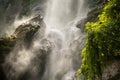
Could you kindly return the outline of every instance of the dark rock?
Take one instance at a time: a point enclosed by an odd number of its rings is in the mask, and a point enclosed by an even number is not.
[[[78,22],[76,26],[76,27],[80,28],[83,33],[85,30],[85,24],[88,22],[93,22],[98,20],[98,14],[99,16],[98,8],[94,8],[92,9],[88,12],[87,17],[82,19],[79,21]]]
[[[107,0],[88,0],[89,7],[92,8],[99,7],[104,5],[109,1]]]
[[[5,74],[8,74],[6,73],[8,72],[4,73],[3,68],[6,70],[8,68],[4,68],[3,65],[4,61],[5,63],[6,56],[8,56],[10,52],[19,51],[21,50],[23,46],[27,49],[31,47],[34,39],[36,35],[40,35],[44,35],[44,31],[45,27],[46,27],[44,22],[42,18],[40,16],[36,16],[38,17],[33,18],[25,23],[24,23],[19,26],[18,27],[13,34],[9,36],[9,35],[5,37],[1,38],[0,39],[0,79],[2,80],[6,80],[6,78]],[[38,32],[41,32],[42,30],[42,33],[41,34]],[[41,49],[40,51],[42,51]],[[10,66],[9,67],[10,69]]]
[[[13,35],[16,36],[17,38],[22,38],[25,37],[25,35],[27,35],[27,33],[29,33],[30,32],[31,33],[31,38],[33,33],[34,34],[35,32],[37,32],[38,29],[41,27],[45,27],[45,25],[43,21],[41,18],[39,18],[40,16],[38,16],[26,22],[26,23],[24,23],[19,26],[18,27],[16,30]],[[42,24],[44,24],[44,26]],[[42,26],[41,25],[42,25]],[[32,33],[31,32],[32,32]]]
[[[81,29],[82,32],[84,32],[85,28],[85,24],[88,22],[93,22],[98,20],[98,16],[100,13],[100,9],[109,1],[105,0],[100,0],[92,1],[94,0],[89,0],[88,2],[89,6],[91,9],[88,13],[86,18],[82,19],[79,21],[78,20],[77,27]]]
[[[85,29],[85,23],[87,22],[87,18],[83,18],[85,19],[81,19],[80,22],[79,20],[76,26],[77,28],[81,28],[80,29],[83,33]]]
[[[13,32],[13,36],[15,36],[17,40],[17,43],[21,42],[21,41],[25,43],[26,45],[26,47],[30,47],[30,45],[31,45],[34,38],[37,33],[38,35],[41,30],[43,32],[39,34],[42,35],[44,35],[44,31],[46,26],[43,20],[40,16],[36,16],[38,17],[33,18],[25,23],[21,24],[23,25],[18,26],[18,27],[14,33]]]
[[[98,8],[93,8],[89,13],[88,11],[87,20],[85,21],[89,22],[93,22],[98,20],[98,17],[99,13]]]
[[[91,5],[89,5],[91,9],[88,13],[86,20],[86,22],[93,22],[98,20],[98,15],[100,14],[102,7],[109,1],[107,0],[98,0],[92,1],[94,0],[90,0],[87,2]]]
[[[105,65],[104,70],[103,67],[102,68],[103,70],[102,75],[102,80],[120,80],[120,57],[117,55],[114,60],[115,61],[108,61],[110,62],[106,63],[106,67]],[[78,24],[79,29],[81,25],[84,26],[83,23],[90,22],[94,22],[98,20],[98,15],[101,14],[99,13],[103,11],[100,11],[104,5],[109,1],[107,0],[96,0],[92,1],[94,0],[90,0],[87,2],[91,5],[88,6],[92,9],[88,12],[87,17],[85,20],[81,20],[79,26]],[[119,54],[119,53],[119,51],[115,51],[118,52],[118,53],[115,54]],[[95,80],[100,80],[98,79],[97,79]]]
[[[100,14],[102,7],[109,1],[105,0],[98,0],[94,1],[91,1],[95,4],[91,4],[94,6],[90,8],[92,9],[88,12],[86,20],[88,22],[93,22],[98,20],[98,15]]]
[[[101,80],[120,80],[120,60],[115,60],[110,62],[112,63],[110,64],[108,64],[106,68],[104,70],[102,76],[103,79]]]
[[[2,80],[6,80],[5,74],[3,70],[2,64],[4,63],[5,58],[13,48],[15,44],[15,42],[14,38],[10,37],[3,37],[5,38],[0,38],[0,79]]]

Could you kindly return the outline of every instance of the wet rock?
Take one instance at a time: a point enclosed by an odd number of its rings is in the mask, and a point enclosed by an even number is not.
[[[119,78],[120,74],[120,58],[119,57],[115,57],[115,60],[110,62],[111,63],[105,63],[107,64],[104,69],[102,75],[102,80],[120,80],[120,76]],[[88,12],[86,20],[82,20],[85,22],[82,22],[81,20],[80,25],[82,25],[82,23],[90,22],[94,22],[98,20],[98,16],[100,13],[101,11],[99,10],[103,8],[102,7],[109,1],[107,0],[98,0],[92,1],[94,0],[90,0],[87,2],[91,5],[88,6],[92,9]],[[118,53],[119,55],[119,50]]]
[[[6,54],[10,52],[14,46],[15,42],[16,41],[12,38],[10,39],[4,38],[0,38],[0,54]]]
[[[120,60],[115,60],[110,63],[112,64],[107,65],[107,66],[104,70],[102,76],[103,79],[101,80],[120,80]]]
[[[44,19],[39,16],[38,16],[34,18],[33,18],[25,23],[24,23],[19,26],[18,27],[14,33],[13,32],[13,36],[15,36],[17,40],[17,42],[20,46],[20,44],[25,44],[26,46],[27,47],[29,48],[31,44],[32,46],[32,42],[35,36],[35,35],[39,34],[41,38],[42,36],[43,38],[45,28],[46,26],[43,20]]]
[[[31,47],[32,47],[33,41],[35,37],[39,38],[43,37],[42,35],[44,35],[45,24],[43,20],[40,16],[36,16],[38,17],[33,18],[25,23],[24,23],[19,26],[18,27],[12,35],[8,35],[4,37],[0,38],[0,78],[4,78],[0,80],[6,80],[5,74],[9,73],[8,72],[4,73],[3,68],[5,70],[8,68],[4,68],[5,67],[5,65],[3,66],[3,64],[8,55],[11,55],[8,53],[16,51],[18,51],[22,50],[23,46],[24,47],[27,49]],[[40,34],[39,36],[36,35]],[[10,68],[10,67],[11,66],[7,67]],[[16,53],[17,56],[17,52]],[[41,34],[40,33],[41,31]]]
[[[88,11],[87,17],[82,19],[79,21],[78,22],[76,26],[76,27],[80,28],[83,33],[85,29],[85,24],[88,22],[93,22],[98,20],[98,16],[100,12],[99,10],[109,1],[105,0],[100,0],[92,1],[94,0],[90,0],[87,2],[91,5],[89,5],[90,9],[89,13]],[[92,2],[92,3],[91,4],[91,2]]]
[[[76,27],[81,29],[82,32],[86,31],[85,30],[85,24],[88,22],[93,22],[98,20],[98,14],[99,16],[98,8],[93,8],[95,9],[91,9],[88,13],[86,18],[84,18],[77,22],[77,23]]]
[[[92,20],[92,22],[98,20],[98,16],[101,11],[100,11],[104,5],[109,1],[107,0],[94,0],[96,1],[91,0],[87,2],[91,4],[90,5],[89,5],[91,9],[90,10],[88,13],[86,20],[87,22],[91,22]],[[91,3],[91,2],[92,2],[93,3]]]
[[[89,13],[88,11],[87,20],[85,21],[89,22],[92,22],[98,20],[98,14],[99,16],[98,8],[96,8],[92,9]]]
[[[35,34],[35,32],[36,32],[40,29],[38,28],[43,28],[44,27],[45,29],[45,23],[44,23],[42,18],[39,17],[41,16],[38,16],[24,23],[19,26],[18,27],[15,31],[13,35],[17,37],[18,38],[25,38],[25,36],[29,36],[30,35],[32,38],[33,34]],[[28,34],[29,32],[30,34]]]
[[[0,38],[0,79],[2,80],[6,80],[5,74],[3,70],[3,66],[2,66],[4,62],[5,58],[5,56],[7,56],[12,49],[13,49],[15,41],[12,39],[4,38]]]
[[[83,18],[85,19],[81,19],[80,22],[79,20],[76,26],[77,28],[81,28],[80,29],[83,33],[85,29],[85,23],[87,22],[87,18]]]
[[[88,0],[88,3],[90,8],[99,7],[104,5],[109,1],[107,0]]]

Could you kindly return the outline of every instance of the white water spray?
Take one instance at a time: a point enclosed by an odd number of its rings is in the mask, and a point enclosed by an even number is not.
[[[13,77],[9,80],[18,80],[19,78],[20,77],[29,73],[29,76],[27,75],[27,79],[24,80],[75,80],[75,76],[76,72],[80,66],[81,64],[80,53],[84,46],[85,35],[84,34],[80,29],[76,27],[79,20],[86,18],[88,11],[88,6],[84,3],[87,1],[83,0],[48,0],[47,3],[48,3],[46,12],[44,20],[46,24],[46,28],[44,37],[40,38],[41,37],[34,38],[37,40],[34,40],[32,48],[31,48],[27,50],[22,47],[22,49],[18,50],[21,47],[16,47],[10,54],[8,57],[7,62],[12,68],[13,70],[10,70],[8,74],[9,74],[8,77],[12,76]],[[44,57],[45,56],[47,55],[46,59],[47,58],[44,62],[43,58],[44,59],[42,56],[41,58],[42,53],[45,53]],[[38,36],[41,35],[41,31],[40,34],[36,35]],[[23,43],[22,46],[24,46]],[[18,78],[13,78],[16,77]]]
[[[54,47],[50,56],[50,58],[48,64],[46,68],[46,71],[44,75],[43,80],[74,80],[75,78],[75,73],[80,65],[81,63],[79,56],[81,54],[79,54],[82,48],[83,48],[85,36],[84,33],[80,32],[82,31],[76,27],[78,21],[84,18],[86,18],[88,11],[88,7],[89,6],[85,5],[85,0],[50,0],[48,3],[48,10],[47,8],[45,19],[44,18],[46,25],[47,23],[46,35],[47,39],[53,41],[54,44],[55,42],[55,47]],[[81,27],[83,27],[82,25]]]

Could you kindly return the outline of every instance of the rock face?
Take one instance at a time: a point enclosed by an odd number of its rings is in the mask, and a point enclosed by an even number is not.
[[[1,80],[5,80],[5,74],[4,74],[2,65],[4,62],[5,58],[6,54],[7,56],[9,52],[13,49],[15,41],[12,39],[1,38],[0,41],[0,76]]]
[[[18,27],[12,35],[3,37],[4,38],[0,38],[0,76],[1,80],[8,80],[10,79],[6,79],[6,74],[7,74],[6,70],[7,68],[3,68],[7,66],[8,67],[8,65],[10,69],[10,65],[8,64],[4,64],[6,60],[7,56],[11,54],[11,52],[14,52],[14,50],[19,48],[20,51],[21,50],[23,46],[27,49],[30,49],[28,48],[32,47],[33,42],[34,38],[35,38],[39,37],[35,35],[40,34],[39,36],[41,39],[44,34],[45,27],[46,27],[44,22],[42,18],[39,16],[36,17],[30,20],[25,23],[24,23],[19,26]],[[44,54],[43,55],[39,55],[40,57],[44,57],[46,55]],[[45,50],[39,50],[43,52],[42,53],[45,53]],[[5,70],[5,74],[4,72],[3,70]],[[16,48],[17,46],[18,48]]]
[[[44,5],[46,0],[0,0],[0,36],[4,35],[6,34],[6,30],[11,29],[10,25],[12,25],[12,24],[16,19],[17,17],[18,19],[23,17],[25,16],[28,16],[34,13],[36,14],[34,15],[42,14],[40,15],[44,15],[45,11],[44,12],[45,8],[44,10],[45,5]]]
[[[90,10],[87,15],[86,19],[83,19],[78,22],[77,27],[80,28],[84,33],[85,29],[85,26],[86,22],[94,22],[98,20],[98,16],[100,13],[102,8],[106,3],[107,5],[108,0],[88,0],[88,5],[89,3]],[[120,59],[118,55],[116,58],[111,61],[107,61],[109,62],[105,64],[108,64],[104,67],[102,75],[102,80],[120,80]],[[98,80],[97,78],[96,80]],[[84,27],[81,27],[82,26]]]
[[[39,34],[41,38],[42,37],[43,37],[46,25],[45,24],[43,21],[43,18],[39,17],[41,16],[36,16],[38,17],[35,17],[25,23],[21,24],[15,31],[12,36],[16,37],[17,43],[15,44],[20,44],[20,42],[24,42],[21,44],[25,44],[26,47],[30,47],[30,45],[31,45],[33,40],[35,36],[35,35]]]
[[[83,30],[81,31],[84,31],[85,27],[86,22],[94,22],[98,20],[98,15],[99,15],[101,11],[99,10],[106,4],[107,4],[108,1],[106,0],[93,0],[95,1],[91,0],[88,0],[88,2],[90,5],[89,6],[91,10],[88,12],[87,17],[86,19],[83,19],[79,21],[77,27]],[[108,63],[105,63],[108,65],[104,67],[102,75],[102,80],[120,80],[120,60],[119,56],[117,57],[111,61],[108,61]],[[80,27],[83,26],[84,26],[84,27]]]
[[[120,80],[120,60],[113,60],[115,61],[111,61],[113,62],[107,66],[104,71],[102,75],[103,75],[103,79],[101,80]]]
[[[85,27],[86,22],[90,22],[98,20],[98,16],[100,12],[99,13],[99,9],[103,7],[107,2],[107,0],[90,0],[86,1],[88,2],[90,10],[88,13],[86,18],[84,20],[84,18],[79,21],[78,20],[77,27],[80,28],[84,33]],[[81,26],[82,26],[82,27],[81,28]]]

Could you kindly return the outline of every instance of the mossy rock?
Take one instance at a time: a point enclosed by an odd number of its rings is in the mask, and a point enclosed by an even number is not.
[[[0,40],[0,54],[7,54],[11,51],[15,44],[15,39],[2,38]]]

